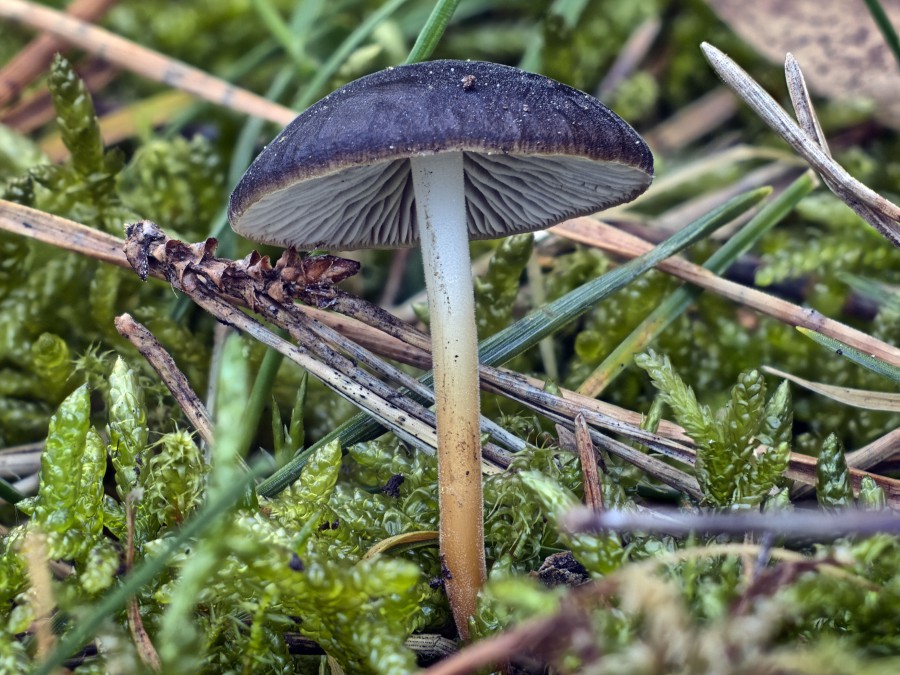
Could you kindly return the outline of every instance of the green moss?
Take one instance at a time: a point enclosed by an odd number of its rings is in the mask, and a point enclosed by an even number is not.
[[[40,527],[50,535],[51,557],[75,570],[51,583],[64,631],[79,624],[92,604],[122,585],[129,513],[133,513],[135,565],[154,558],[244,466],[235,444],[261,347],[228,339],[212,467],[171,395],[111,324],[125,310],[149,326],[202,395],[209,377],[213,321],[179,301],[167,286],[25,239],[0,233],[0,446],[46,440],[39,494],[2,512],[7,530],[0,539],[0,672],[28,672],[37,664],[26,634],[36,619],[22,547],[26,534]],[[711,672],[725,663],[740,671],[859,672],[896,665],[897,538],[883,536],[827,543],[804,542],[802,563],[773,558],[754,567],[736,556],[703,556],[704,547],[725,540],[700,535],[685,540],[634,533],[574,534],[561,527],[561,515],[584,497],[578,456],[561,447],[555,425],[514,402],[485,395],[483,412],[535,446],[516,454],[509,471],[485,477],[485,545],[491,581],[483,591],[473,633],[484,637],[565,608],[586,615],[576,634],[602,656],[561,643],[555,666],[562,672]],[[248,492],[239,505],[216,515],[204,536],[190,541],[136,597],[149,636],[169,672],[319,672],[321,659],[291,656],[284,633],[313,638],[349,672],[411,672],[417,665],[403,640],[415,631],[452,632],[437,543],[430,540],[367,556],[372,547],[395,535],[437,529],[436,461],[389,436],[342,449],[335,443],[312,453],[297,483],[269,500]],[[868,479],[854,499],[843,454],[897,428],[898,415],[852,408],[761,377],[764,363],[829,384],[884,391],[885,381],[797,336],[793,329],[706,292],[603,395],[646,416],[644,428],[654,429],[670,410],[699,446],[695,472],[706,497],[697,505],[632,466],[607,456],[600,480],[606,508],[653,507],[662,500],[692,509],[762,509],[774,517],[793,508],[784,472],[790,449],[818,456],[821,507],[883,509],[889,496]],[[121,236],[124,223],[148,217],[186,241],[205,238],[225,207],[228,179],[246,168],[241,150],[270,140],[273,129],[250,126],[238,137],[242,116],[202,103],[113,150],[102,143],[93,97],[64,58],[54,61],[47,80],[68,158],[51,165],[34,139],[0,126],[0,196]],[[706,2],[557,0],[462,3],[438,50],[440,56],[519,62],[595,93],[630,36],[648,19],[660,19],[660,31],[646,56],[606,101],[640,129],[651,129],[719,85],[696,46],[707,39],[734,56],[777,95],[784,90],[780,68],[764,62],[715,17]],[[343,2],[153,1],[117,4],[104,19],[105,27],[261,92],[282,68],[292,78],[284,90],[300,95],[346,37],[382,4],[374,0]],[[896,341],[900,320],[893,298],[900,268],[897,252],[824,189],[809,197],[751,253],[762,257],[755,281],[887,341]],[[656,271],[637,279],[552,338],[562,383],[575,387],[676,284]],[[355,413],[356,408],[286,363],[273,386],[272,425],[252,441],[248,463],[281,464]],[[869,118],[865,108],[828,103],[821,107],[826,132],[866,130],[863,142],[850,132],[834,143],[837,159],[869,186],[894,199],[900,171],[897,135],[857,125]],[[476,247],[494,257],[477,282],[480,333],[491,335],[534,306],[520,276],[534,243],[530,235]],[[326,86],[400,61],[434,3],[411,0],[357,48]],[[619,260],[549,238],[538,249],[551,301],[612,269]],[[727,133],[749,144],[775,145],[774,136],[744,107],[699,145],[656,157],[660,177],[716,150]],[[600,584],[596,601],[563,605],[568,589],[543,589],[534,576],[548,555],[570,551]],[[720,167],[638,207],[642,216],[666,218],[671,207],[732,185],[760,164],[755,160]],[[101,653],[77,672],[137,671],[140,667],[124,609],[105,618]],[[159,90],[159,86],[123,73],[96,94],[98,110],[110,110]],[[387,252],[359,254],[365,273],[344,288],[377,301],[386,276]],[[297,29],[287,55],[256,12],[264,6]],[[23,31],[0,25],[0,57],[6,61],[27,39]],[[869,280],[877,315],[854,309],[857,279]],[[545,379],[540,358],[528,352],[505,365]],[[406,273],[400,298],[421,290],[420,273]],[[711,240],[684,255],[702,261],[717,247]]]

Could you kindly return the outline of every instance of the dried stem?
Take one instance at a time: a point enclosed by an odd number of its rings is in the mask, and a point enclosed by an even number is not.
[[[573,429],[576,414],[587,411],[586,419],[589,424],[623,435],[687,464],[693,464],[694,452],[683,429],[663,419],[656,435],[639,430],[640,414],[566,390],[559,396],[548,395],[544,381],[505,370],[481,366],[482,387],[519,401],[541,414],[552,412],[556,419]],[[77,223],[32,209],[0,200],[0,229],[17,233],[123,267],[129,266],[122,250],[123,240]],[[428,368],[431,356],[421,347],[428,344],[428,338],[409,326],[401,327],[398,319],[391,317],[392,334],[410,339],[416,346],[407,345],[380,332],[382,325],[376,317],[388,314],[379,308],[369,311],[362,308],[361,301],[350,303],[338,293],[337,306],[355,305],[351,313],[368,318],[367,323],[355,322],[316,308],[293,305],[292,311],[300,311],[334,327],[378,352],[418,367]],[[694,478],[653,457],[591,430],[592,441],[621,456],[668,484],[693,495],[701,494]],[[900,481],[860,470],[851,462],[850,476],[855,491],[859,490],[862,478],[869,477],[885,490],[890,505],[900,505]],[[816,485],[816,459],[792,452],[786,477],[807,485]],[[163,279],[165,274],[151,266],[147,273]],[[883,446],[892,447],[898,440],[889,434]],[[724,281],[712,274],[711,291]],[[785,303],[802,317],[807,311]],[[597,221],[588,221],[592,233]],[[644,248],[650,245],[638,240]],[[691,265],[680,260],[679,265]],[[881,444],[876,452],[884,451]],[[231,308],[237,315],[246,316]]]
[[[141,660],[145,665],[155,672],[161,672],[162,666],[159,656],[143,624],[137,597],[133,596],[128,600],[127,613],[127,621],[136,649]],[[125,567],[126,573],[132,570],[134,562],[135,499],[135,492],[126,495],[125,505],[126,511],[126,535],[127,533]]]
[[[848,510],[832,513],[820,511],[756,512],[695,514],[673,509],[648,511],[606,511],[601,513],[585,508],[577,508],[568,513],[564,520],[564,527],[573,533],[597,533],[606,531],[660,533],[682,536],[692,533],[725,534],[743,536],[748,533],[759,534],[770,534],[791,539],[826,541],[854,535],[865,536],[881,533],[900,534],[900,516],[890,511],[879,512]]]
[[[56,119],[56,113],[49,90],[41,89],[35,91],[19,102],[3,112],[0,121],[25,136]],[[120,70],[98,58],[91,58],[77,65],[76,70],[88,91],[93,92],[101,90],[115,78]],[[41,149],[55,160],[62,161],[69,153],[65,147],[58,132],[54,132],[49,138],[41,140]],[[189,96],[180,91],[182,96]],[[105,130],[101,126],[101,134]]]
[[[603,511],[604,507],[602,490],[600,484],[598,468],[598,457],[592,442],[589,428],[583,414],[579,413],[575,419],[575,443],[582,469],[584,496],[585,504],[591,509],[598,512]]]
[[[132,343],[156,371],[202,439],[210,446],[214,443],[212,424],[209,412],[191,387],[186,377],[178,367],[171,356],[146,327],[136,321],[128,313],[115,318],[115,325],[118,332]]]
[[[801,326],[836,339],[895,366],[900,364],[900,349],[823,315],[812,308],[803,308],[781,299],[762,292],[722,278],[706,269],[678,257],[672,257],[660,263],[658,269],[793,326]],[[591,218],[584,217],[569,220],[551,229],[554,233],[572,240],[630,258],[638,256],[652,249],[652,244]]]
[[[56,53],[62,51],[67,43],[49,35],[40,35],[34,39],[9,61],[0,71],[0,108],[16,99],[31,82],[42,74]],[[66,15],[88,22],[92,22],[103,16],[110,7],[115,4],[116,0],[73,0],[66,9]]]
[[[51,616],[55,606],[52,589],[47,535],[32,529],[26,535],[23,549],[30,585],[29,595],[35,618],[32,625],[37,641],[37,649],[36,654],[38,661],[44,660],[53,650],[56,640],[51,629]]]
[[[4,0],[0,5],[0,17],[47,33],[98,56],[124,69],[162,83],[191,93],[203,99],[230,109],[268,120],[283,126],[289,123],[297,115],[294,111],[171,58],[55,10],[24,0]]]

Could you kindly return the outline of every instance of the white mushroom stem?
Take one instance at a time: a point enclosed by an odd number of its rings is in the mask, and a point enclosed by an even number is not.
[[[481,468],[480,418],[477,339],[464,188],[463,154],[456,152],[410,158],[430,315],[438,443],[438,469],[440,524],[440,548],[443,562],[450,574],[445,583],[458,631],[467,638],[467,619],[474,614],[477,593],[485,581]]]

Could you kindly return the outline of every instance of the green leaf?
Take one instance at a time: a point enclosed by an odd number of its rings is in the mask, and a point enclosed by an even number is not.
[[[341,466],[342,453],[340,443],[336,440],[314,452],[307,463],[299,480],[292,484],[290,488],[268,503],[273,515],[296,522],[302,522],[309,518],[327,503],[336,484]]]
[[[104,174],[97,175],[98,169],[103,169],[104,148],[92,100],[89,92],[67,59],[57,53],[51,65],[48,85],[57,114],[57,123],[65,145],[72,155],[72,165],[81,176],[95,180]]]
[[[723,440],[720,430],[708,406],[700,405],[692,389],[686,385],[674,369],[668,357],[649,350],[646,354],[635,355],[635,363],[650,375],[654,387],[660,391],[662,399],[671,407],[676,419],[698,446],[698,464],[702,461],[699,456],[703,449],[715,444],[721,445]],[[698,473],[704,469],[700,466]]]
[[[219,155],[209,141],[200,135],[188,140],[180,136],[170,140],[155,139],[146,143],[140,147],[128,165],[118,176],[118,190],[124,204],[141,217],[163,224],[172,235],[185,241],[192,241],[206,237],[206,225],[215,215],[224,199],[224,172]]]
[[[707,406],[699,405],[693,391],[677,374],[668,358],[652,351],[635,357],[635,362],[650,375],[663,400],[672,407],[676,420],[694,441],[697,447],[694,471],[708,504],[717,508],[745,508],[759,505],[780,480],[789,460],[792,416],[791,402],[788,388],[784,382],[769,401],[765,402],[765,384],[761,374],[755,370],[741,373],[725,407],[714,415]]]
[[[738,382],[731,390],[731,399],[726,405],[723,417],[726,444],[729,446],[737,461],[746,463],[753,451],[765,403],[765,381],[760,371],[753,370],[740,374]]]

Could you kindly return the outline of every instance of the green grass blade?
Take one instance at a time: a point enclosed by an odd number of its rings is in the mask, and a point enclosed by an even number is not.
[[[896,312],[900,312],[900,294],[892,290],[887,286],[877,281],[849,273],[839,272],[837,278],[848,285],[852,290],[877,304],[880,307],[887,307]]]
[[[900,40],[894,28],[881,5],[880,0],[865,0],[867,6],[876,24],[882,33],[899,66],[900,64]]]
[[[393,0],[382,7],[350,34],[322,67],[294,103],[294,107],[299,112],[308,107],[316,93],[333,75],[351,53],[383,21],[400,7],[407,0]],[[254,384],[252,397],[244,418],[245,423],[244,436],[256,429],[263,409],[269,398],[275,375],[283,359],[282,355],[272,350],[268,350]],[[229,179],[231,184],[236,183],[251,159],[260,131],[265,121],[251,118],[243,127],[238,137],[230,166]],[[283,41],[293,35],[301,20],[308,22],[309,11],[294,12],[290,26],[285,25],[273,7],[268,4],[268,0],[256,0],[257,9],[274,12],[267,24],[275,37],[285,46]],[[267,99],[276,99],[283,93],[295,74],[295,69],[293,65],[283,67],[278,73],[265,95]],[[219,254],[233,258],[232,238],[223,236],[228,225],[224,209],[217,218],[218,223],[212,235],[222,242]],[[183,314],[189,301],[181,297],[175,308],[176,313]],[[309,2],[302,6],[311,5],[317,11],[322,6],[320,2]],[[288,50],[294,60],[298,60],[302,54]],[[245,441],[250,442],[252,436]]]
[[[430,57],[443,34],[461,0],[438,0],[406,60],[407,64],[414,63],[426,60]]]
[[[527,316],[481,343],[479,352],[481,362],[488,365],[499,365],[537,344],[541,340],[577,318],[602,298],[620,288],[659,262],[701,239],[754,206],[772,191],[768,188],[761,188],[738,196],[684,228],[651,251],[588,283]],[[344,447],[372,438],[383,432],[382,428],[362,412],[330,433],[258,485],[258,494],[268,497],[278,493],[292,483],[299,475],[309,455],[317,449],[338,438]],[[426,383],[431,383],[432,374],[428,373],[419,379]]]
[[[666,327],[686,310],[704,290],[698,287],[688,285],[675,290],[662,302],[613,350],[582,384],[577,391],[584,395],[594,397],[600,394],[624,369],[631,361],[635,354],[646,348]],[[738,232],[706,261],[704,267],[717,274],[723,273],[733,262],[794,208],[798,202],[815,188],[818,182],[811,172],[806,172],[796,180],[783,192],[769,203]]]
[[[17,503],[25,498],[25,495],[18,491],[14,486],[4,479],[0,477],[0,498],[11,504]]]
[[[243,413],[240,426],[238,432],[240,436],[238,447],[240,454],[246,455],[255,436],[265,407],[272,397],[272,389],[280,366],[284,358],[282,354],[272,349],[267,349],[257,371],[250,395]],[[284,331],[277,331],[282,337],[286,335]]]
[[[896,382],[900,382],[900,368],[875,357],[860,351],[844,343],[809,329],[797,326],[797,331],[838,355]]]
[[[252,4],[258,15],[271,34],[284,50],[297,64],[302,61],[303,44],[293,32],[290,27],[282,18],[277,9],[270,0],[253,0]]]
[[[350,55],[372,32],[375,28],[403,5],[408,0],[390,0],[370,16],[349,35],[333,53],[329,59],[321,66],[313,78],[294,101],[292,107],[299,112],[303,111],[315,100],[323,86],[337,71]]]
[[[481,343],[479,354],[482,362],[491,365],[500,365],[538,343],[542,339],[554,333],[583,314],[604,297],[624,286],[660,262],[701,239],[754,206],[771,192],[771,188],[760,188],[735,197],[670,237],[647,253],[620,266],[599,278],[585,284],[542,308],[536,310],[506,329]]]

